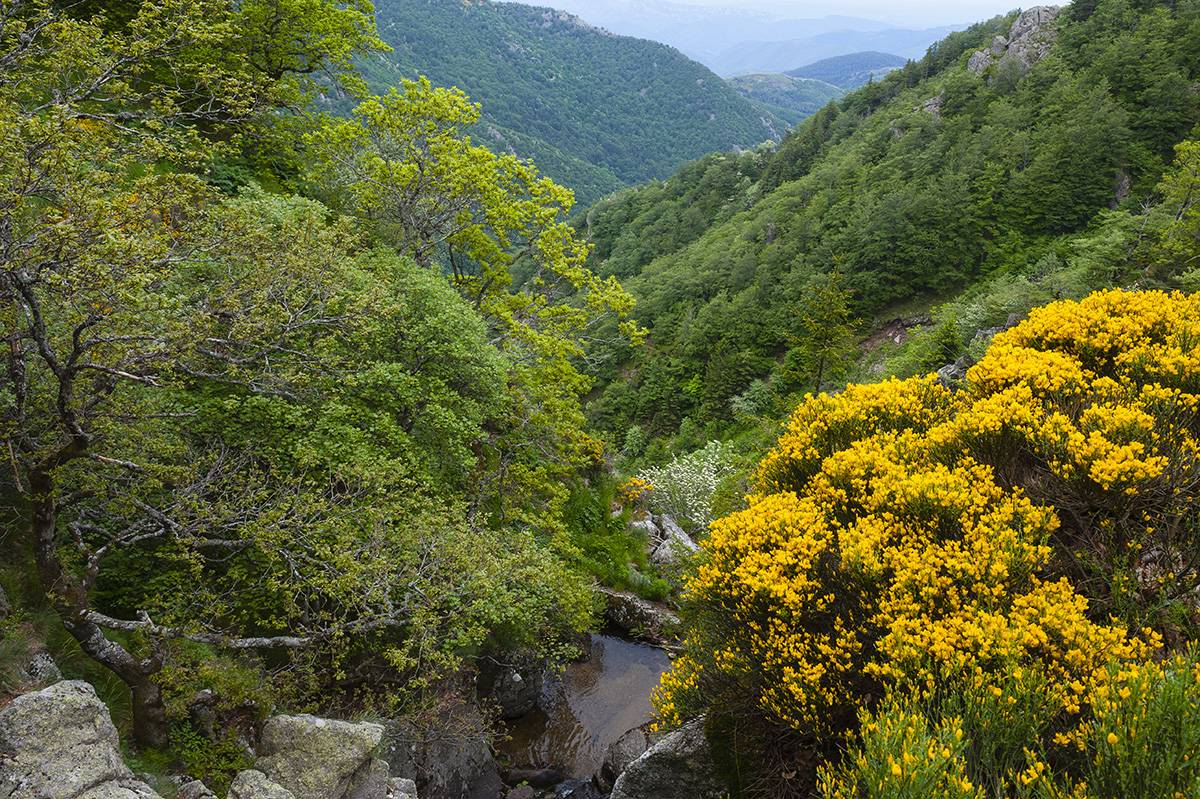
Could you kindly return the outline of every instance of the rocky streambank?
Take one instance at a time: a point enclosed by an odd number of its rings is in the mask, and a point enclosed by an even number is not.
[[[162,794],[149,784],[152,778],[134,774],[122,759],[117,731],[108,711],[90,684],[80,681],[64,681],[18,697],[0,711],[0,796],[4,799],[162,799]],[[228,799],[418,799],[414,781],[390,773],[387,763],[376,756],[385,728],[374,723],[356,723],[306,716],[275,716],[264,724],[253,768],[237,774],[228,792]],[[179,778],[172,787],[181,799],[211,799],[215,794],[198,781]]]
[[[405,723],[356,722],[305,715],[275,715],[246,735],[253,766],[237,773],[223,799],[418,799],[506,799],[716,799],[722,795],[702,725],[694,724],[666,735],[651,732],[649,695],[670,663],[666,653],[677,640],[679,619],[665,603],[649,601],[627,591],[599,587],[608,635],[595,635],[585,642],[583,657],[562,675],[548,673],[539,662],[482,665],[473,691],[459,692],[445,710],[445,727],[458,733],[432,737]],[[0,799],[219,799],[207,785],[184,775],[165,779],[133,772],[122,759],[118,732],[105,705],[86,681],[64,681],[48,655],[38,652],[29,666],[30,685],[54,683],[18,696],[0,710]],[[645,517],[632,524],[645,538],[648,557],[659,567],[677,566],[698,546],[670,517]],[[497,758],[488,735],[489,716],[506,722],[510,735]]]

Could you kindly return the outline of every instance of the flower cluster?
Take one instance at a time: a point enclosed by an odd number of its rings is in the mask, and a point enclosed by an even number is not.
[[[653,487],[648,495],[650,504],[657,512],[669,515],[695,530],[702,531],[712,522],[714,497],[722,481],[734,473],[729,448],[720,442],[712,441],[702,449],[678,457],[665,466],[646,470],[634,479],[644,485]]]
[[[922,702],[967,697],[956,719],[967,718],[977,735],[971,758],[1025,786],[1036,786],[1048,771],[1041,743],[1062,754],[1094,747],[1097,720],[1163,643],[1149,628],[1133,634],[1109,613],[1115,577],[1084,596],[1058,567],[1062,562],[1099,560],[1086,546],[1101,540],[1121,557],[1143,558],[1150,549],[1170,562],[1157,573],[1200,581],[1179,553],[1197,532],[1200,299],[1177,294],[1113,292],[1049,306],[1001,336],[969,374],[967,388],[954,393],[930,377],[850,387],[838,396],[807,396],[774,449],[763,461],[747,509],[713,523],[702,563],[686,587],[694,618],[686,649],[655,698],[662,721],[673,724],[698,711],[726,709],[823,746],[860,728],[860,709],[897,694]],[[906,757],[930,762],[911,778],[929,779],[929,792],[871,791],[864,795],[975,796],[976,786],[951,756],[940,757],[947,715],[906,719],[901,715],[866,731],[897,747],[882,771],[825,775],[827,795],[842,796],[839,779],[862,785],[909,779]],[[982,740],[1011,741],[988,751]],[[874,745],[867,734],[857,751]]]

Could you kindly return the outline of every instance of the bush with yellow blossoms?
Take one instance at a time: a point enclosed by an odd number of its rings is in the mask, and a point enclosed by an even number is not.
[[[977,786],[989,796],[1114,796],[1082,762],[1104,762],[1093,735],[1112,697],[1136,690],[1127,676],[1148,668],[1164,643],[1149,621],[1178,637],[1199,581],[1200,533],[1197,523],[1197,402],[1200,392],[1200,299],[1177,294],[1110,292],[1046,307],[998,338],[957,393],[928,377],[851,387],[839,395],[810,397],[797,409],[775,449],[764,458],[747,509],[713,523],[701,565],[686,586],[690,625],[684,654],[665,678],[655,701],[662,721],[670,726],[699,713],[731,720],[751,761],[769,747],[784,764],[825,763],[821,779],[826,796],[970,796]],[[921,778],[869,753],[892,746],[927,748],[945,739],[947,724],[966,735],[951,761],[936,757]],[[1191,756],[1200,754],[1183,732],[1160,730]],[[862,727],[862,718],[882,701],[891,709]],[[789,796],[780,783],[758,795]]]
[[[951,457],[964,452],[992,465],[1001,484],[1023,487],[1034,500],[1053,506],[1062,524],[1055,536],[1055,572],[1069,577],[1102,614],[1117,613],[1135,623],[1191,626],[1190,603],[1178,604],[1200,589],[1200,416],[1200,295],[1112,291],[1096,293],[1079,302],[1059,302],[1034,311],[1025,322],[997,337],[984,357],[968,372],[968,386],[951,421],[930,432],[931,443]]]

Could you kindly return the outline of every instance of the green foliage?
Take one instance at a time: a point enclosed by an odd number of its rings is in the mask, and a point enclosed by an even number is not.
[[[215,742],[196,731],[189,723],[179,723],[172,726],[171,735],[174,750],[186,774],[200,780],[219,795],[227,792],[230,784],[238,772],[252,767],[253,759],[237,736],[235,729],[221,731],[221,737]]]
[[[790,71],[787,75],[818,80],[846,89],[853,89],[885,75],[893,69],[905,65],[905,59],[891,54],[871,51],[866,51],[827,58]]]
[[[712,72],[663,44],[602,33],[565,14],[520,4],[449,0],[394,0],[379,5],[380,36],[395,49],[387,57],[362,61],[364,73],[376,92],[424,74],[437,85],[458,86],[484,105],[485,117],[476,137],[507,142],[523,157],[535,157],[545,172],[576,190],[584,201],[592,202],[623,184],[665,177],[683,161],[737,146],[753,146],[783,131],[783,125],[753,106]],[[560,156],[553,165],[544,157],[557,151],[592,167],[588,171]]]
[[[975,337],[1044,302],[1134,280],[1173,285],[1200,285],[1189,244],[1193,152],[1182,149],[1169,179],[1155,192],[1174,147],[1200,120],[1200,101],[1188,88],[1200,75],[1195,3],[1131,5],[1121,0],[1102,0],[1087,20],[1063,16],[1050,55],[1028,68],[975,75],[965,67],[970,54],[1009,32],[1014,15],[998,17],[947,37],[926,54],[822,109],[791,132],[774,153],[743,172],[743,182],[710,183],[719,162],[696,162],[672,178],[596,205],[585,219],[599,271],[619,275],[638,300],[636,318],[650,331],[645,349],[601,348],[608,364],[588,413],[600,427],[621,432],[636,423],[652,436],[678,440],[684,418],[720,437],[744,430],[752,414],[769,405],[762,384],[784,399],[804,371],[812,378],[812,355],[795,346],[807,336],[803,307],[826,308],[814,288],[836,267],[853,316],[883,318],[896,304],[952,302],[936,314],[934,329],[920,332],[899,350],[889,343],[868,367],[903,375],[936,368],[981,348]],[[828,380],[833,387],[854,370]]]
[[[37,630],[68,673],[94,681],[141,744],[165,750],[168,718],[175,721],[175,755],[219,780],[239,763],[230,740],[210,741],[182,723],[189,699],[202,687],[216,691],[218,710],[266,712],[276,702],[318,707],[350,672],[373,675],[357,697],[387,696],[386,709],[402,709],[483,653],[519,649],[557,662],[593,619],[588,583],[572,566],[562,513],[566,484],[600,459],[600,444],[585,432],[578,398],[590,383],[579,359],[589,330],[603,322],[636,338],[622,287],[586,269],[587,248],[564,222],[573,198],[525,162],[472,145],[463,132],[479,115],[463,94],[420,83],[362,103],[352,120],[325,120],[304,109],[333,75],[340,91],[363,94],[351,60],[379,47],[369,3],[295,0],[123,3],[93,18],[94,4],[61,12],[49,3],[13,0],[0,12],[0,228],[11,245],[0,252],[0,329],[6,341],[0,427],[9,446],[0,491],[14,510],[16,562],[37,580],[32,606],[54,623]],[[283,187],[328,196],[336,209]]]
[[[840,98],[845,90],[822,80],[805,77],[796,77],[780,73],[759,73],[732,77],[727,79],[728,83],[745,97],[765,106],[771,111],[790,123],[794,124],[812,115],[829,102]]]

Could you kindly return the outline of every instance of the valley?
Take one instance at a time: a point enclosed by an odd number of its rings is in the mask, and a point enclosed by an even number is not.
[[[1149,799],[1200,797],[1200,1],[1099,0],[1008,10],[968,25],[918,2],[886,22],[814,5],[556,0],[554,8],[485,0],[124,0],[68,4],[0,0],[0,768],[0,796],[13,799]]]

